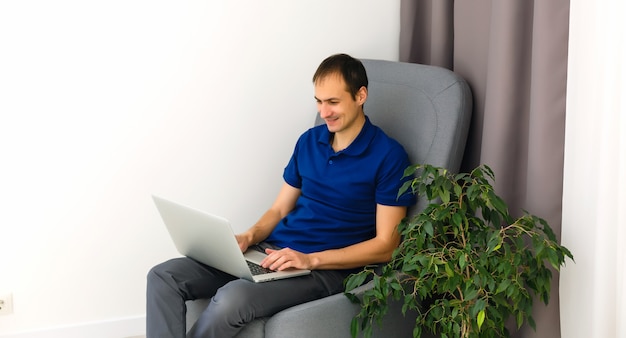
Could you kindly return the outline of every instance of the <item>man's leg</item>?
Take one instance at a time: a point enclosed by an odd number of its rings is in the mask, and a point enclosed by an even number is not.
[[[230,275],[202,264],[189,258],[178,258],[167,261],[152,268],[147,277],[147,317],[146,326],[148,338],[181,338],[186,336],[186,308],[185,301],[212,297],[218,288],[236,278]]]
[[[310,275],[262,283],[255,283],[240,279],[234,280],[219,289],[190,331],[187,337],[198,338],[213,338],[233,337],[246,324],[256,318],[271,316],[280,311],[295,305],[321,298],[343,291],[343,281],[349,273],[338,271],[313,271]]]

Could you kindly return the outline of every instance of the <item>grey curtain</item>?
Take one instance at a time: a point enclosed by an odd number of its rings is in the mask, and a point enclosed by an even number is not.
[[[525,0],[401,0],[400,61],[442,66],[460,74],[469,82],[474,98],[474,113],[462,169],[469,170],[484,162],[496,172],[496,189],[509,205],[513,214],[519,214],[525,209],[547,220],[556,233],[560,235],[561,221],[568,37],[569,25],[569,0],[534,1]],[[558,286],[558,275],[553,273],[551,301],[548,306],[536,300],[533,316],[537,325],[536,333],[528,326],[515,333],[514,337],[560,337]]]

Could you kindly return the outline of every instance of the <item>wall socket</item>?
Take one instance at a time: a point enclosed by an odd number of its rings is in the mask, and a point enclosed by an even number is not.
[[[5,315],[12,314],[13,312],[13,307],[12,294],[10,293],[0,293],[0,315]]]

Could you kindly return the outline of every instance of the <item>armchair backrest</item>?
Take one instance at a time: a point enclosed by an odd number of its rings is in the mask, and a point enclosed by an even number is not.
[[[369,81],[369,96],[364,107],[365,113],[375,125],[380,127],[389,135],[403,145],[409,156],[411,163],[418,164],[425,163],[445,168],[454,172],[459,170],[465,147],[470,122],[472,107],[472,98],[470,89],[465,80],[451,71],[444,68],[434,66],[388,61],[363,59],[362,61],[366,69]],[[411,209],[411,213],[418,212],[426,206],[426,201],[419,199],[416,207]],[[316,124],[323,123],[317,115]]]

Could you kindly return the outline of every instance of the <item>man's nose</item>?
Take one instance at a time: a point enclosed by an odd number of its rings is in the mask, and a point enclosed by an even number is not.
[[[327,104],[321,103],[323,104],[320,104],[318,108],[319,108],[320,117],[323,118],[325,118],[331,115],[331,110]]]

